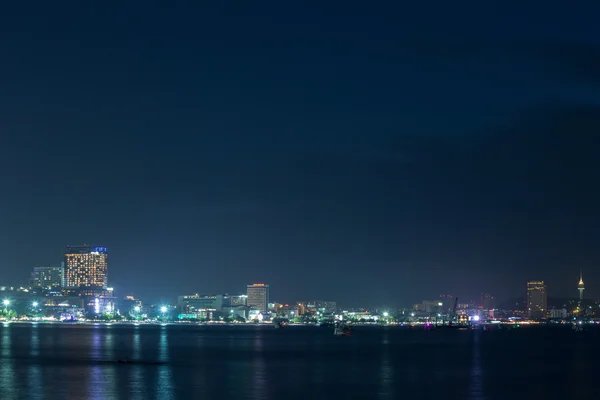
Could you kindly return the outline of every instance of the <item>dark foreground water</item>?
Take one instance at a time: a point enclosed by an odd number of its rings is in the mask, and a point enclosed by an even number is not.
[[[352,338],[333,337],[331,329],[312,327],[291,327],[277,330],[269,326],[111,326],[0,324],[0,399],[121,399],[125,400],[178,399],[426,399],[600,399],[596,367],[600,344],[600,332],[577,333],[568,329],[552,328],[525,328],[504,332],[436,331],[409,330],[395,327],[356,327]],[[119,359],[137,360],[141,363],[120,364]]]

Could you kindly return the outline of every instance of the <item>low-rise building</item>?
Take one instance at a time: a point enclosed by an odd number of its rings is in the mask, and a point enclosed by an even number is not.
[[[216,312],[220,312],[223,308],[223,303],[224,295],[203,295],[195,294],[193,295],[188,295],[178,296],[178,309],[181,314],[195,314],[200,316],[200,318],[212,318]]]
[[[229,307],[246,306],[248,297],[247,295],[235,295],[223,294],[223,298],[222,305],[224,307]]]
[[[550,318],[555,319],[566,319],[567,317],[567,309],[563,308],[557,309],[553,308],[553,309],[548,310],[549,316]]]

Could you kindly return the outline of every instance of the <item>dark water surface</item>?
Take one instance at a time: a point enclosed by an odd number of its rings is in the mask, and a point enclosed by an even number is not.
[[[121,399],[126,400],[177,399],[401,399],[600,399],[600,393],[594,368],[600,346],[600,332],[577,333],[565,328],[524,328],[505,332],[441,331],[408,330],[396,327],[355,327],[354,336],[347,338],[333,337],[331,329],[299,326],[276,330],[269,326],[213,326],[35,325],[16,323],[0,325],[0,399]],[[141,363],[120,364],[119,359],[137,360]]]

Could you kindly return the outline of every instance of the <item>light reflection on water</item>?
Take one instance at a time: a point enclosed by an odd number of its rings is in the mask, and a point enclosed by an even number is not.
[[[108,362],[102,367],[104,376],[103,377],[103,388],[113,388],[117,387],[117,372],[116,370],[119,366],[118,361],[122,356],[121,354],[117,355],[116,345],[113,331],[109,325],[103,333],[105,334],[103,354]],[[98,397],[98,400],[107,398],[108,396],[101,390],[98,392],[102,393],[102,396]]]
[[[144,400],[144,389],[142,367],[141,365],[133,365],[131,368],[131,373],[129,383],[130,392],[132,400]],[[137,324],[134,328],[134,331],[132,339],[132,355],[131,359],[138,362],[142,360],[141,353],[141,337],[139,327]]]
[[[14,361],[12,358],[12,339],[11,335],[12,331],[10,323],[4,323],[1,329],[1,343],[2,349],[1,353],[2,359],[0,362],[0,399],[7,399],[15,395],[15,384]]]
[[[382,339],[382,354],[379,374],[380,382],[379,398],[383,400],[394,399],[394,394],[392,382],[393,380],[393,368],[390,362],[390,357],[389,353],[390,349],[389,343],[390,345],[389,336],[386,331]]]
[[[132,340],[132,359],[137,361],[141,360],[141,338],[139,330],[139,326],[136,326],[134,332]]]
[[[92,400],[103,400],[106,396],[105,389],[115,387],[114,374],[115,363],[110,358],[113,343],[112,334],[108,326],[104,327],[97,324],[93,329],[92,364],[88,384],[88,398]]]
[[[115,383],[112,379],[108,377],[107,370],[114,367],[105,366],[93,365],[89,374],[88,391],[88,398],[92,400],[102,400],[107,396],[104,392],[104,388],[108,389],[112,387]]]
[[[262,332],[260,332],[255,336],[254,343],[254,357],[252,363],[252,385],[253,399],[264,399],[268,377],[266,371],[266,366],[263,354],[264,350],[264,345]]]
[[[11,356],[11,327],[10,323],[3,323],[2,326],[2,336],[1,334],[2,342],[2,359],[7,358]]]
[[[41,366],[37,363],[33,363],[28,366],[27,373],[28,375],[27,380],[28,394],[27,398],[32,400],[43,399],[43,378],[41,370]],[[39,346],[40,346],[39,339],[39,329],[37,324],[32,325],[29,356],[35,358],[40,355]]]
[[[158,400],[168,400],[173,398],[173,388],[171,371],[171,367],[168,365],[159,365],[158,367],[155,392]],[[169,346],[167,326],[161,326],[160,339],[158,349],[158,361],[161,363],[167,363],[170,361],[169,356]]]
[[[30,355],[31,357],[35,357],[39,356],[39,329],[38,324],[32,324],[31,339],[30,344],[31,346],[30,351]]]
[[[482,365],[480,344],[481,338],[481,331],[477,331],[473,332],[473,336],[472,363],[470,376],[469,395],[469,400],[484,400],[485,398],[483,390],[483,370]]]
[[[96,361],[100,360],[102,357],[102,333],[99,326],[95,325],[92,329],[93,329],[92,337],[93,337],[91,348],[91,355],[93,360]]]
[[[384,400],[398,398],[493,399],[499,398],[530,399],[531,387],[519,387],[520,382],[533,382],[529,375],[536,373],[526,357],[518,359],[520,368],[514,368],[515,349],[529,349],[531,344],[541,340],[562,345],[561,351],[544,354],[544,373],[551,373],[562,379],[555,379],[551,390],[545,393],[545,399],[562,399],[575,392],[579,398],[592,398],[595,355],[594,349],[600,335],[577,336],[579,341],[575,342],[570,331],[555,337],[545,331],[524,330],[505,335],[484,334],[470,331],[413,332],[391,329],[357,328],[352,338],[335,338],[331,332],[304,327],[277,330],[264,327],[224,327],[130,326],[32,325],[7,324],[0,327],[0,399],[64,400],[79,399],[121,399],[128,400],[209,399],[230,400],[283,398],[290,400],[313,398],[376,398]],[[507,382],[512,382],[510,390],[498,395]],[[119,359],[132,359],[133,363],[118,363]]]
[[[109,325],[103,333],[104,340],[102,351],[105,360],[116,360],[115,353],[115,347],[113,334],[110,326]]]
[[[161,328],[159,344],[158,349],[158,361],[162,363],[165,363],[169,361],[169,353],[167,328],[163,325]]]
[[[28,388],[28,393],[27,398],[33,400],[44,399],[43,386],[43,377],[41,372],[41,368],[38,364],[33,364],[28,367],[28,374],[27,378]]]

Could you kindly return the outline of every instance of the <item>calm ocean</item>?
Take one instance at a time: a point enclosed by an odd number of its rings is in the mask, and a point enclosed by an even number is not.
[[[412,330],[396,327],[356,327],[352,337],[333,337],[331,329],[305,326],[293,326],[277,330],[270,326],[214,326],[36,325],[11,323],[0,325],[0,399],[62,400],[87,399],[149,400],[154,399],[395,399],[599,399],[600,395],[595,368],[600,346],[600,332],[593,331],[578,333],[566,328],[527,327],[510,331],[485,332],[442,330],[434,331]],[[136,360],[140,363],[119,364],[118,359]]]

